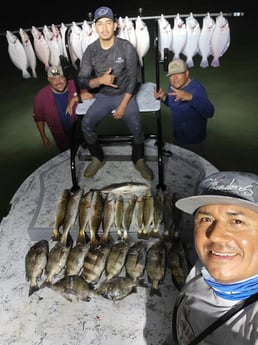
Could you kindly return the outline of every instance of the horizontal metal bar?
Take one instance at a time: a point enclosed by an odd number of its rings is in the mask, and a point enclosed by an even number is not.
[[[190,12],[196,17],[204,17],[209,13],[209,15],[213,17],[215,17],[221,14],[226,17],[226,16],[231,17],[242,17],[244,16],[244,12],[238,11],[226,12],[225,14],[222,10],[221,12],[210,13],[211,12],[202,13],[195,14],[194,12]],[[161,15],[157,15],[159,16],[141,16],[142,20],[155,20],[159,19]],[[174,18],[178,15],[176,14],[171,14],[173,15],[167,14],[163,14],[166,19],[170,18]],[[191,14],[189,13],[187,14],[180,14],[180,17],[187,17]],[[72,23],[64,23],[65,26],[68,27],[72,26]],[[84,23],[82,22],[77,22],[73,22],[78,25],[82,25]],[[28,29],[23,29],[24,31],[29,32],[31,31],[31,28],[26,28]],[[130,20],[135,20],[138,18],[136,17],[129,17]],[[19,31],[19,30],[10,31],[15,34],[20,32]],[[2,32],[1,34],[0,32],[0,36],[6,35],[6,32]],[[42,27],[37,27],[38,30],[42,30],[44,26],[40,26]],[[94,21],[90,20],[86,21],[91,24]],[[55,25],[59,28],[60,26],[61,28],[61,24],[60,24]],[[87,16],[91,17],[91,11]],[[139,8],[139,13],[141,12]],[[49,28],[52,26],[48,26]]]

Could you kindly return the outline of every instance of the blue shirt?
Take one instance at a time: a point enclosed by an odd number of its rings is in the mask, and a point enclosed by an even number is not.
[[[173,124],[173,132],[175,144],[182,145],[199,144],[205,141],[207,129],[207,119],[212,117],[214,114],[214,106],[210,101],[204,88],[197,80],[193,79],[181,89],[192,94],[192,100],[188,101],[175,101],[175,96],[167,95],[164,103],[170,107]],[[173,92],[171,84],[168,88],[168,93]]]

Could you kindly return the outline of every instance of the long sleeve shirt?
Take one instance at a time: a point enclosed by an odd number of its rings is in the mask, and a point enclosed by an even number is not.
[[[224,299],[215,294],[213,290],[204,280],[201,274],[201,264],[199,259],[190,272],[187,278],[187,283],[180,293],[178,299],[184,293],[184,297],[178,307],[175,327],[177,334],[179,345],[188,345],[191,341],[211,324],[236,304],[239,301]],[[205,338],[200,344],[205,345],[227,345],[231,344],[238,345],[258,345],[258,302],[254,302],[237,313],[222,325]]]
[[[85,88],[90,89],[90,84],[89,86],[90,79],[102,76],[111,66],[112,72],[115,76],[114,84],[116,84],[119,88],[114,88],[109,86],[101,85],[97,91],[106,95],[118,95],[126,93],[134,94],[137,86],[137,68],[138,64],[137,53],[133,45],[127,40],[115,37],[115,41],[112,47],[106,50],[101,48],[99,40],[95,41],[87,47],[82,57],[80,69],[78,76],[78,82],[81,88]]]
[[[205,141],[207,129],[207,119],[212,117],[214,114],[214,107],[207,95],[205,88],[196,79],[192,79],[189,84],[181,89],[192,94],[192,100],[188,101],[175,101],[175,96],[169,95],[173,91],[170,84],[168,88],[168,94],[164,102],[171,110],[175,143],[180,145],[195,144],[199,144]]]

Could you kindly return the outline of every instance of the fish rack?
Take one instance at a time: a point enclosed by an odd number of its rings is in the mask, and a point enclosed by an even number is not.
[[[155,63],[155,83],[158,90],[160,87],[160,64],[163,64],[163,69],[165,73],[168,67],[169,53],[168,48],[164,49],[163,59],[159,50],[158,20],[161,16],[143,16],[143,9],[139,7],[138,14],[142,20],[155,20],[154,33]],[[156,143],[158,151],[158,183],[157,188],[166,189],[166,185],[164,184],[163,159],[163,150],[162,131],[161,118],[160,103],[157,108],[148,110],[148,112],[154,113],[156,118],[156,133],[148,135],[157,139]],[[64,25],[68,27],[65,34],[65,41],[68,59],[64,56],[60,55],[60,62],[67,77],[74,80],[79,98],[79,103],[83,103],[80,96],[80,90],[78,85],[76,76],[77,72],[71,57],[69,43],[69,37],[71,33],[71,29],[72,23]],[[74,124],[71,137],[71,158],[70,160],[72,181],[73,185],[72,190],[80,188],[77,181],[75,159],[79,146],[81,116],[78,116]],[[102,143],[127,142],[131,142],[131,136],[119,135],[114,136],[106,135],[101,135],[100,139]],[[243,17],[244,12],[235,11],[226,13],[221,12],[217,13],[209,13],[209,15],[214,17],[223,14],[223,16]],[[145,82],[144,57],[143,58],[143,64],[141,67],[141,81],[143,85]],[[88,22],[92,23],[93,14],[89,11],[88,16]],[[197,14],[194,14],[194,17],[203,17],[207,15],[207,13],[201,13]],[[165,19],[174,18],[178,15],[164,15]],[[188,17],[190,14],[180,14],[180,17]],[[129,20],[136,20],[138,17],[130,17]],[[82,21],[75,24],[82,25]],[[24,31],[29,31],[32,29],[24,29]],[[6,33],[0,33],[0,35],[4,35]],[[16,33],[20,31],[12,31]],[[59,28],[61,25],[57,25]]]
[[[160,102],[159,100],[155,102],[154,107],[143,111],[139,105],[140,112],[151,112],[155,114],[156,120],[156,127],[157,133],[147,135],[146,137],[151,137],[156,139],[158,162],[158,183],[157,188],[166,189],[164,182],[163,159],[163,151],[162,130],[161,117]],[[82,116],[77,116],[73,126],[71,138],[71,149],[70,162],[72,181],[73,185],[72,190],[76,190],[80,188],[77,181],[75,158],[80,144],[79,140],[80,136],[80,129]],[[156,80],[156,84],[150,83],[145,83],[145,78],[144,63],[141,67],[141,77],[142,81],[141,86],[146,86],[151,90],[147,93],[153,96],[153,87],[156,86],[159,90],[160,84],[159,65],[158,34],[157,25],[155,31],[155,38],[154,42],[155,48],[155,60]],[[80,95],[80,90],[76,78],[76,72],[73,66],[71,56],[69,52],[69,38],[70,30],[68,29],[66,33],[66,42],[69,62],[63,56],[60,59],[63,70],[67,72],[68,77],[72,76],[75,82],[78,95]],[[132,143],[132,136],[128,135],[118,135],[114,136],[106,135],[99,135],[99,140],[102,144],[117,143]],[[82,101],[79,97],[79,102],[82,103]]]
[[[156,118],[156,134],[148,135],[156,138],[157,147],[158,177],[158,183],[156,187],[165,190],[166,186],[164,182],[163,155],[163,148],[164,144],[162,138],[162,127],[161,118],[160,101],[158,108],[147,110],[154,113]],[[137,11],[143,20],[153,19],[155,20],[154,35],[155,61],[155,80],[157,89],[160,89],[160,64],[163,64],[163,69],[166,73],[168,67],[169,53],[168,49],[164,49],[164,59],[161,59],[161,55],[159,49],[159,41],[158,20],[161,16],[143,17],[142,14],[142,10],[141,8]],[[71,190],[75,190],[79,188],[76,175],[76,168],[75,159],[79,145],[79,140],[81,120],[81,116],[77,117],[72,131],[71,146],[71,173],[73,186]],[[99,135],[99,141],[105,144],[109,142],[113,143],[116,142],[122,143],[127,142],[127,143],[133,141],[131,136],[118,135],[114,136],[106,135]],[[66,32],[66,44],[70,66],[73,66],[71,56],[69,53],[69,39],[70,31],[69,28]],[[141,68],[141,80],[144,85],[145,79],[144,62]],[[242,16],[243,12],[231,12],[224,15],[237,16]],[[62,65],[65,70],[67,68],[65,59],[61,59]],[[169,15],[165,18],[175,18],[177,15]],[[72,71],[73,78],[76,82],[75,72]],[[89,12],[89,19],[92,20],[92,14]],[[77,84],[77,93],[80,94],[80,90]],[[194,16],[203,16],[206,14],[198,14]],[[218,15],[223,12],[219,12],[211,15]],[[189,15],[180,15],[180,16],[185,17]],[[130,18],[131,20],[135,20],[137,18]],[[139,105],[140,113],[141,109]]]

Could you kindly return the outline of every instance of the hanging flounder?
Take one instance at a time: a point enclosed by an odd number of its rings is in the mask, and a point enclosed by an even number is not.
[[[216,17],[215,29],[214,30],[211,39],[211,51],[213,58],[211,64],[211,66],[215,67],[219,67],[220,66],[220,62],[219,60],[222,55],[226,52],[230,44],[230,30],[228,20],[223,16],[222,11],[219,16]]]
[[[213,18],[211,17],[209,13],[207,13],[207,14],[203,19],[202,28],[201,30],[198,44],[199,52],[202,58],[200,63],[200,67],[205,68],[209,66],[208,58],[211,54],[211,39],[213,32],[215,28],[215,22]]]
[[[150,48],[150,36],[147,25],[146,24],[142,19],[140,16],[137,16],[135,23],[136,46],[136,48],[139,60],[140,66],[143,66],[143,59],[145,55],[146,55]]]

